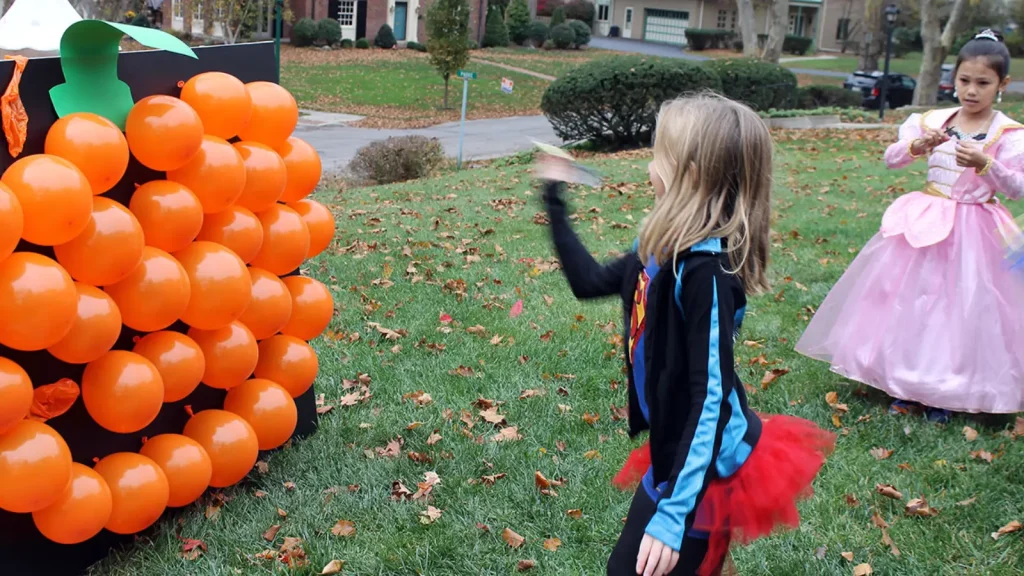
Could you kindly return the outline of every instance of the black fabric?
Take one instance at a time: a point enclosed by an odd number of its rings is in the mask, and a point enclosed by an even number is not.
[[[647,524],[656,512],[657,506],[641,486],[634,495],[623,530],[607,563],[607,576],[636,576],[637,557]],[[688,537],[683,540],[678,563],[669,576],[694,576],[703,561],[708,549],[708,539]]]

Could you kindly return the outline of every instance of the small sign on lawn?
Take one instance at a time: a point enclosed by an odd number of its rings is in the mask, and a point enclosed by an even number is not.
[[[506,78],[502,78],[501,85],[501,91],[507,94],[512,94],[514,89],[514,83],[512,79]]]
[[[473,80],[477,79],[477,73],[463,70],[457,71],[457,76],[465,80]]]

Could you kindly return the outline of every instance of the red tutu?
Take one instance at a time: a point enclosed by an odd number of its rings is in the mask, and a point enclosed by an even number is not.
[[[824,461],[834,448],[835,435],[804,419],[781,415],[760,415],[764,424],[759,441],[744,464],[732,476],[715,480],[710,484],[701,502],[693,528],[710,534],[708,553],[699,571],[700,576],[708,576],[721,567],[732,541],[744,544],[770,534],[778,527],[794,528],[799,525],[798,501],[813,495],[812,484]],[[615,485],[624,488],[636,485],[651,462],[647,444],[633,453],[614,480]]]

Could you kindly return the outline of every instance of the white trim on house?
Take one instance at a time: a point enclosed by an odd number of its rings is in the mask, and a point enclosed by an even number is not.
[[[357,40],[356,35],[356,24],[358,20],[358,0],[339,0],[339,15],[338,19],[342,33],[342,39],[346,39],[354,41]]]

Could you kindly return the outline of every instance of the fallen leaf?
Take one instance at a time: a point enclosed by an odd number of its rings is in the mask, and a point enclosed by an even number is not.
[[[333,560],[324,567],[319,574],[322,575],[329,575],[336,574],[340,573],[344,565],[344,562],[336,559]]]
[[[283,482],[283,487],[288,491],[293,491],[297,488],[295,483],[290,481],[285,481],[287,482]]]
[[[489,532],[490,530],[489,526],[486,525],[482,523],[476,522],[476,527],[480,530],[484,532]]]
[[[547,489],[553,486],[561,486],[563,482],[556,480],[550,480],[545,477],[540,471],[535,471],[535,484],[538,488],[543,489]]]
[[[908,502],[905,507],[905,511],[908,515],[915,516],[929,517],[938,515],[938,511],[931,507],[924,498],[915,498]]]
[[[878,447],[870,449],[869,454],[877,460],[883,460],[887,459],[893,455],[894,451],[889,449]]]
[[[790,372],[790,370],[786,368],[777,368],[766,372],[761,382],[761,386],[762,390],[767,390],[770,385],[778,378]]]
[[[827,553],[827,548],[823,546],[816,548],[814,555],[816,559],[821,560],[825,560]]]
[[[287,512],[281,508],[277,508],[277,513],[279,517],[283,518],[287,518]]]
[[[256,490],[254,493],[254,497],[259,498],[263,498],[269,495],[265,492],[261,490]]]
[[[511,308],[509,313],[509,317],[514,319],[519,317],[523,311],[523,300],[518,300]]]
[[[528,389],[520,393],[519,400],[523,400],[538,396],[542,396],[545,394],[545,390],[535,389]]]
[[[838,404],[838,395],[836,391],[831,391],[826,394],[826,402],[829,406],[833,406]]]
[[[449,371],[449,374],[464,377],[471,377],[475,375],[475,371],[470,367],[460,365],[459,367],[453,370]]]
[[[1012,434],[1015,438],[1018,437],[1024,437],[1024,417],[1017,417],[1015,423],[1014,430],[1013,428]]]
[[[517,571],[521,572],[529,570],[535,567],[536,563],[534,560],[520,560],[517,565]]]
[[[849,562],[853,562],[854,560],[854,554],[851,552],[843,552],[842,551],[841,556]]]
[[[978,437],[978,431],[968,426],[964,426],[963,431],[962,431],[965,438],[968,442],[974,442]]]
[[[340,520],[331,528],[331,533],[336,536],[343,537],[348,537],[356,535],[356,527],[354,523],[348,520]]]
[[[446,325],[450,324],[453,320],[451,316],[450,315],[443,312],[441,312],[439,318],[440,323]]]
[[[589,450],[583,454],[584,458],[589,460],[598,459],[602,458],[598,450]]]
[[[433,506],[428,505],[426,510],[420,513],[420,522],[423,524],[431,524],[440,518],[442,514],[441,510]]]
[[[895,500],[902,500],[903,496],[894,486],[887,484],[876,484],[876,492],[879,494]]]
[[[207,551],[207,545],[202,540],[185,538],[177,536],[179,540],[183,543],[182,548],[181,557],[193,562],[200,557],[203,552]]]
[[[439,434],[437,430],[436,430],[430,434],[427,439],[426,442],[427,445],[430,446],[434,445],[444,438]]]
[[[993,456],[991,453],[984,450],[979,450],[975,451],[971,451],[969,454],[972,459],[979,459],[991,464],[993,460]]]
[[[552,552],[556,552],[562,543],[560,539],[556,538],[549,538],[544,540],[543,545],[544,548]]]
[[[518,434],[518,428],[514,426],[500,430],[500,432],[492,437],[492,441],[496,442],[509,441],[517,441],[523,439],[522,435]]]
[[[871,520],[873,525],[878,528],[885,529],[890,527],[889,523],[884,520],[878,513],[877,511],[873,511]]]
[[[412,493],[409,489],[405,487],[403,483],[399,481],[395,481],[392,485],[392,499],[398,501],[411,499]]]
[[[486,335],[487,331],[483,326],[479,325],[475,325],[466,329],[466,332],[473,335],[482,336]]]
[[[525,538],[510,529],[506,527],[502,532],[501,537],[507,544],[509,546],[516,549],[520,548],[525,542]]]
[[[486,486],[493,486],[497,480],[505,478],[508,475],[505,473],[498,473],[500,474],[482,476],[480,479]]]
[[[994,540],[998,540],[1002,536],[1020,531],[1024,529],[1024,525],[1019,521],[1014,520],[1005,525],[996,532],[992,533],[991,536]]]
[[[893,541],[888,532],[888,530],[883,528],[882,531],[882,540],[883,544],[889,546],[891,554],[898,557],[902,555],[900,551]]]
[[[853,571],[853,576],[870,576],[873,574],[873,570],[870,564],[864,563],[856,566]]]
[[[295,568],[307,565],[306,553],[302,544],[303,540],[299,538],[291,537],[285,537],[282,545],[279,551],[279,560],[291,568]]]
[[[276,538],[281,526],[277,524],[273,525],[266,531],[262,535],[265,540],[269,542],[273,542]]]
[[[968,506],[973,504],[977,501],[977,497],[973,497],[956,503],[957,506]]]
[[[501,426],[507,424],[504,416],[497,413],[498,407],[494,405],[493,407],[480,411],[479,415],[484,420],[489,423],[497,426]]]
[[[585,413],[582,417],[583,421],[592,426],[598,422],[600,418],[599,414],[595,413],[591,414],[589,413]]]
[[[855,495],[851,494],[846,494],[844,497],[847,505],[851,507],[855,507],[859,505],[859,501]]]
[[[571,510],[567,510],[567,515],[571,518],[579,520],[582,516],[582,510],[580,509],[569,509]]]
[[[834,427],[838,428],[842,428],[843,426],[842,421],[841,423],[840,417],[837,413],[833,413],[831,417]]]

